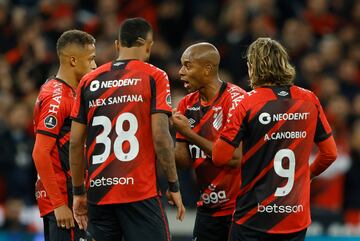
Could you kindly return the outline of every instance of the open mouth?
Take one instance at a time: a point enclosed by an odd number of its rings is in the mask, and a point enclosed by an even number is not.
[[[189,81],[183,80],[184,84],[185,89],[186,88],[189,88],[190,86],[190,85]]]

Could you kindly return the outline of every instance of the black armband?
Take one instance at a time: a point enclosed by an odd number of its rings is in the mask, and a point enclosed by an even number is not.
[[[178,180],[174,182],[168,182],[168,188],[170,192],[178,192],[180,189],[179,181]]]
[[[73,195],[82,195],[86,193],[85,185],[83,183],[83,185],[75,187],[74,185],[73,187]]]

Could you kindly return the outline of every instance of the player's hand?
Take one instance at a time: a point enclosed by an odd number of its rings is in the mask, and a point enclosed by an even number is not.
[[[87,213],[87,198],[86,194],[82,194],[84,195],[74,195],[73,198],[73,207],[74,217],[79,226],[80,229],[85,230],[87,229],[87,224],[88,220]]]
[[[182,202],[182,199],[180,191],[178,192],[170,192],[168,189],[166,192],[166,196],[170,205],[175,205],[177,208],[177,219],[181,221],[184,219],[185,213],[185,208]]]
[[[172,122],[175,129],[183,135],[186,135],[186,132],[191,131],[191,127],[188,119],[182,114],[175,109],[173,109],[172,114]]]
[[[72,212],[70,208],[65,204],[61,206],[54,209],[54,212],[57,223],[57,226],[60,228],[67,229],[74,228],[75,226]]]

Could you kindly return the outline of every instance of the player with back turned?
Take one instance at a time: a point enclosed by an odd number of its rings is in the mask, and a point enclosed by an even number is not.
[[[59,38],[57,42],[57,51],[60,63],[58,72],[54,78],[49,78],[42,86],[35,105],[34,112],[34,127],[36,134],[36,139],[33,154],[34,161],[39,177],[36,183],[36,197],[39,207],[42,218],[43,216],[45,241],[66,241],[79,240],[80,237],[85,238],[84,232],[79,230],[75,225],[71,209],[72,203],[72,194],[71,179],[69,161],[69,145],[71,121],[70,116],[73,104],[75,100],[75,89],[82,77],[87,73],[96,68],[95,57],[95,39],[90,35],[82,31],[76,30],[70,30],[63,33]]]
[[[175,154],[176,160],[179,166],[185,166],[194,168],[198,185],[200,190],[200,200],[198,201],[196,218],[193,233],[193,240],[200,241],[227,241],[231,222],[231,217],[234,210],[236,194],[240,186],[240,174],[238,168],[228,167],[217,167],[212,163],[211,156],[212,142],[217,139],[223,127],[225,126],[228,113],[232,106],[233,101],[240,98],[245,92],[238,86],[222,81],[218,75],[218,71],[220,60],[220,55],[216,47],[209,43],[198,43],[188,47],[184,52],[181,58],[182,67],[179,72],[181,79],[184,83],[184,86],[190,93],[180,100],[177,111],[174,111],[172,120],[177,131]]]
[[[318,98],[310,91],[299,87],[293,84],[295,69],[290,65],[286,51],[278,42],[269,38],[259,38],[250,45],[247,52],[248,70],[251,85],[254,90],[246,94],[243,99],[236,103],[236,107],[230,114],[228,122],[223,130],[219,139],[215,142],[212,154],[213,160],[216,165],[224,165],[230,160],[236,147],[242,142],[243,156],[240,164],[241,172],[241,187],[238,193],[231,231],[231,241],[261,241],[265,240],[290,241],[304,241],[307,228],[311,224],[310,211],[310,180],[325,170],[336,158],[337,154],[335,142],[329,125]],[[309,158],[314,141],[320,150],[314,162],[309,166]]]
[[[97,241],[111,241],[124,239],[128,241],[146,240],[151,241],[170,241],[170,234],[166,216],[160,200],[156,174],[156,166],[160,165],[169,183],[169,201],[175,203],[178,209],[177,217],[182,221],[185,211],[180,195],[175,163],[173,143],[169,131],[169,122],[168,118],[171,114],[171,101],[169,81],[166,73],[158,68],[147,63],[153,42],[152,28],[147,21],[141,18],[126,19],[120,26],[119,39],[115,42],[119,55],[116,61],[106,63],[84,77],[77,90],[77,99],[72,114],[73,119],[70,152],[70,159],[74,190],[74,215],[81,228],[87,228],[87,219],[89,219],[89,231]],[[88,175],[85,193],[84,180],[84,174],[86,163],[88,167]],[[85,157],[84,161],[84,144],[86,144]]]

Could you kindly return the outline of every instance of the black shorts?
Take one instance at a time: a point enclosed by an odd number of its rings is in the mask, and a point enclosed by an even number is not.
[[[286,234],[271,234],[250,229],[243,226],[239,225],[233,223],[231,229],[231,237],[229,241],[279,241],[304,241],[307,229],[302,230],[298,232]]]
[[[74,220],[76,227],[71,229],[66,229],[57,227],[57,222],[55,217],[54,212],[48,214],[43,217],[45,241],[78,241],[82,238],[85,241],[90,240],[92,239],[89,239],[87,234],[85,230],[80,230],[76,224],[76,221]]]
[[[89,204],[88,211],[88,230],[96,241],[122,241],[122,237],[127,241],[170,241],[171,239],[167,219],[159,196],[141,201],[122,204],[100,205],[93,205]]]
[[[232,216],[212,217],[211,215],[203,214],[197,211],[196,217],[195,224],[193,232],[193,241],[228,241],[228,239],[231,223]]]

